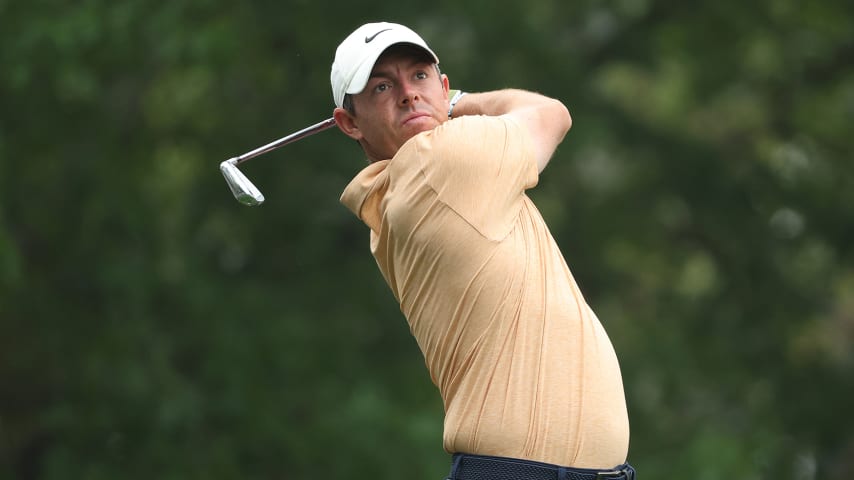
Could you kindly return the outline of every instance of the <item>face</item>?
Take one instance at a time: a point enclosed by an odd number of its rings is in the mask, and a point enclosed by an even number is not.
[[[335,118],[340,129],[360,143],[371,161],[390,159],[405,142],[418,133],[430,130],[447,120],[449,83],[446,76],[440,74],[433,63],[420,56],[413,56],[411,52],[393,50],[383,55],[376,63],[366,86],[362,92],[352,97],[355,116],[340,108],[335,110]]]

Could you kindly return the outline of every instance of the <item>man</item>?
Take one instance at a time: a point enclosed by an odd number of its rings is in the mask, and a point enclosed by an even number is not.
[[[571,126],[570,114],[560,101],[518,89],[450,96],[449,80],[438,68],[439,59],[420,36],[401,24],[375,23],[360,26],[337,47],[331,77],[337,127],[361,146],[370,163],[349,183],[340,200],[370,228],[370,249],[409,324],[445,405],[444,448],[453,455],[450,479],[632,479],[635,473],[626,461],[629,434],[624,392],[617,358],[602,325],[586,303],[544,221],[527,195]]]

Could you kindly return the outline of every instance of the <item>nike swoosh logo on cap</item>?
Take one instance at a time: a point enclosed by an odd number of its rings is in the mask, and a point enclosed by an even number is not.
[[[387,28],[377,32],[370,36],[366,36],[365,39],[365,43],[370,43],[376,36],[385,31],[391,30],[391,28]]]

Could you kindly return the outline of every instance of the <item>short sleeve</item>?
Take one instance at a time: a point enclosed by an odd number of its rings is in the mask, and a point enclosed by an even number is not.
[[[530,138],[525,128],[508,117],[464,116],[446,122],[426,135],[421,135],[415,143],[416,153],[427,182],[436,192],[440,200],[462,217],[483,235],[492,240],[500,240],[508,234],[518,216],[526,189],[534,187],[538,180],[538,170]]]

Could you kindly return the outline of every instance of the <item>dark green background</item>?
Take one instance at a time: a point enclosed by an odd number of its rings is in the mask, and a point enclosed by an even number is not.
[[[268,197],[264,206],[249,209],[234,202],[218,170],[218,163],[330,116],[333,104],[327,78],[335,47],[356,25],[382,19],[406,23],[421,33],[438,53],[454,87],[472,91],[514,87],[540,91],[566,102],[575,125],[531,194],[546,218],[583,291],[608,331],[621,359],[632,426],[630,457],[643,478],[848,480],[854,476],[854,159],[854,9],[850,1],[734,0],[691,2],[644,0],[492,0],[415,2],[82,0],[77,2],[0,0],[0,441],[0,479],[442,479],[450,458],[441,450],[442,406],[409,330],[367,250],[368,229],[338,203],[339,193],[365,162],[357,145],[336,131],[325,132],[247,163],[242,169]]]

